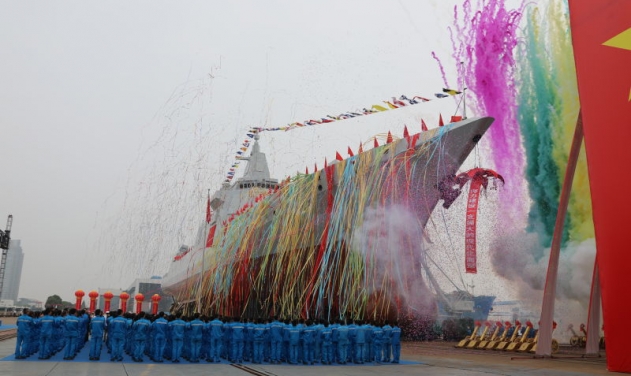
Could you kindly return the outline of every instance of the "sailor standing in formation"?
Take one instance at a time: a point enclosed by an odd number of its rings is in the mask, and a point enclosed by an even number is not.
[[[111,354],[110,361],[122,361],[125,350],[134,361],[141,362],[145,355],[156,362],[162,362],[165,358],[177,364],[183,358],[195,363],[202,359],[211,362],[221,362],[221,358],[234,363],[249,361],[256,363],[325,364],[353,362],[359,364],[367,362],[399,362],[401,330],[395,322],[391,327],[388,322],[378,325],[356,321],[348,325],[343,319],[331,324],[324,321],[281,321],[274,317],[271,322],[262,320],[247,322],[238,318],[203,317],[198,314],[188,317],[179,314],[166,316],[162,311],[156,315],[123,313],[119,310],[111,313],[107,320],[99,309],[91,320],[85,311],[70,310],[66,311],[47,309],[42,313],[25,310],[17,320],[18,332],[15,354],[15,359],[24,359],[39,351],[39,359],[47,359],[63,349],[65,360],[73,359],[84,345],[89,334],[89,360],[100,360],[103,340]]]

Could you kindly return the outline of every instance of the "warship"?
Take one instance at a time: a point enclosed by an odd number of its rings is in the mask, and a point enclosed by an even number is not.
[[[453,118],[449,124],[410,135],[406,130],[402,138],[394,139],[389,135],[387,141],[380,146],[375,138],[374,147],[343,158],[339,154],[321,169],[280,180],[271,178],[266,157],[259,144],[261,133],[254,129],[251,153],[242,159],[248,164],[242,176],[233,182],[227,181],[209,198],[207,218],[200,226],[194,246],[183,245],[173,259],[162,281],[163,292],[174,297],[176,309],[235,317],[256,318],[275,316],[291,319],[304,318],[336,319],[341,317],[365,320],[395,320],[410,316],[436,319],[439,315],[439,297],[423,276],[428,266],[423,265],[425,228],[434,209],[440,202],[447,209],[460,194],[459,188],[453,186],[454,177],[493,121],[489,116],[465,119]]]

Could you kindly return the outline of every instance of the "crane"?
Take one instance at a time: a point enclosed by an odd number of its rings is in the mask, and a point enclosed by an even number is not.
[[[0,230],[0,248],[2,252],[0,263],[0,297],[2,296],[4,280],[8,251],[10,243],[10,234],[13,220],[13,216],[9,214],[5,231]]]

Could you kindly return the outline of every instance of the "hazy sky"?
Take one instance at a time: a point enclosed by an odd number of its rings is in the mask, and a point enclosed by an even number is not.
[[[360,109],[401,94],[431,96],[443,87],[438,66],[430,52],[435,51],[446,65],[451,81],[455,77],[448,29],[456,0],[398,1],[269,1],[134,1],[65,1],[55,2],[3,1],[0,16],[0,136],[1,144],[0,225],[3,229],[7,214],[14,214],[12,238],[21,239],[25,257],[19,296],[43,300],[55,293],[70,301],[76,289],[92,290],[101,287],[128,287],[134,278],[164,273],[179,244],[189,242],[196,232],[195,224],[203,218],[206,190],[219,187],[248,126],[274,126]],[[434,125],[440,109],[446,115],[455,108],[451,100],[380,114],[376,120],[351,120],[315,129],[265,134],[262,148],[268,153],[273,176],[280,178],[335,157],[335,151],[357,146],[377,133],[391,131],[401,136],[404,123],[416,131],[421,116]]]

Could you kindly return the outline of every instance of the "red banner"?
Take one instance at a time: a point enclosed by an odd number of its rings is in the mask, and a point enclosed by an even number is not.
[[[592,202],[604,321],[608,328],[623,328],[627,326],[629,308],[628,287],[631,283],[631,274],[628,269],[631,264],[628,235],[631,221],[631,202],[628,198],[628,188],[631,182],[631,177],[626,172],[631,158],[629,145],[631,131],[631,0],[570,0],[569,4],[572,38],[583,124]],[[629,355],[628,334],[623,330],[612,330],[607,332],[607,367],[610,371],[631,372],[631,359]]]
[[[469,191],[466,211],[465,234],[465,265],[467,273],[477,273],[476,233],[477,211],[480,192],[480,188],[482,181],[478,179],[472,179]]]

